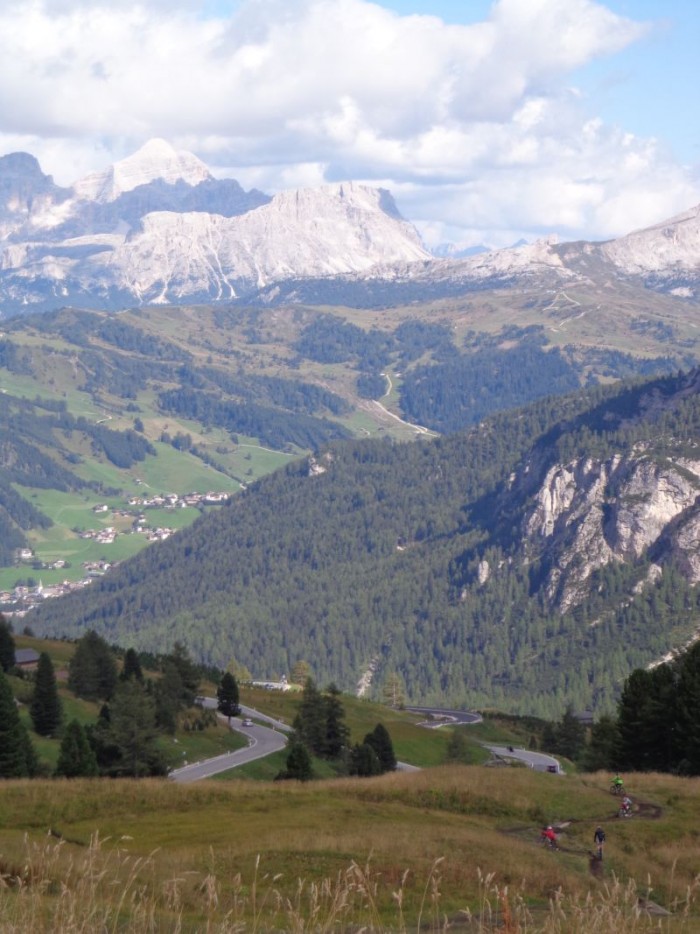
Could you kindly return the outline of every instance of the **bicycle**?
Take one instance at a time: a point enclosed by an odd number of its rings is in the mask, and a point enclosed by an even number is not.
[[[612,782],[610,788],[610,793],[614,795],[624,795],[624,784]]]

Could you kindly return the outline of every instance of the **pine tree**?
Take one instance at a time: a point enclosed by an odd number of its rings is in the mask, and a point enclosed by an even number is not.
[[[583,725],[575,716],[571,708],[567,708],[558,726],[556,734],[556,752],[572,760],[576,759],[582,750],[585,742],[585,729]]]
[[[698,712],[700,708],[700,644],[696,644],[685,653],[680,662],[676,696],[674,724],[671,731],[679,736],[678,769],[682,774],[693,775],[700,775],[700,726],[698,722]]]
[[[61,744],[55,775],[69,778],[78,777],[92,777],[99,774],[96,756],[89,742],[84,728],[75,718],[67,724]]]
[[[232,716],[236,716],[240,713],[239,696],[239,690],[237,682],[233,675],[228,671],[224,673],[217,691],[217,710],[222,714],[228,718],[229,725]]]
[[[644,729],[648,699],[651,695],[651,673],[645,670],[635,669],[625,681],[618,705],[618,727],[619,739],[614,753],[615,765],[617,769],[644,771],[646,764],[646,750],[640,745],[639,738]]]
[[[15,663],[15,644],[10,625],[2,614],[0,614],[0,668],[4,673],[13,668]]]
[[[50,658],[46,652],[42,652],[39,657],[33,697],[30,709],[30,713],[35,732],[42,736],[51,736],[59,729],[62,719],[62,705],[58,692],[54,668]]]
[[[35,752],[26,729],[21,721],[10,685],[4,673],[0,672],[0,778],[32,777],[37,771],[37,761]]]

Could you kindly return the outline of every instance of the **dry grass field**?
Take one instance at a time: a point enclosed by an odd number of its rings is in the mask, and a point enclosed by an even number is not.
[[[5,781],[0,798],[0,931],[4,932],[191,931],[428,931],[581,932],[699,931],[698,874],[700,867],[700,781],[657,775],[626,776],[636,809],[631,820],[618,819],[605,774],[556,776],[515,768],[492,769],[481,766],[447,766],[368,779],[345,779],[307,783],[205,783],[181,787],[165,781]],[[559,851],[545,850],[538,841],[543,822],[560,826]],[[608,833],[603,863],[591,859],[593,830],[600,822]]]

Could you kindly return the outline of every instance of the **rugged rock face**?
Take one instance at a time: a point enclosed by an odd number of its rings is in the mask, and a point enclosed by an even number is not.
[[[626,457],[617,455],[605,461],[587,458],[553,466],[547,472],[524,522],[526,549],[531,559],[545,554],[551,567],[545,584],[547,596],[564,611],[576,604],[584,594],[591,574],[612,561],[634,561],[650,554],[653,547],[656,561],[676,560],[693,583],[700,581],[700,461],[656,459],[641,448]]]
[[[7,312],[48,309],[68,304],[109,309],[142,303],[197,301],[336,302],[366,307],[452,296],[486,288],[531,287],[539,293],[583,283],[607,288],[617,280],[663,291],[685,300],[696,300],[700,294],[700,207],[609,243],[557,243],[555,236],[509,249],[487,251],[465,258],[437,259],[425,249],[414,227],[401,218],[390,193],[351,182],[282,193],[273,198],[259,191],[246,192],[232,179],[217,180],[202,161],[191,153],[176,151],[164,140],[152,140],[131,156],[64,189],[55,185],[29,153],[13,153],[0,159],[0,306]]]
[[[6,307],[34,305],[42,308],[69,303],[110,308],[136,303],[233,300],[280,281],[308,277],[323,278],[366,271],[379,264],[410,263],[431,258],[414,227],[402,219],[389,192],[348,182],[315,189],[285,192],[273,198],[256,191],[246,192],[233,180],[215,180],[204,163],[190,153],[178,152],[161,140],[153,140],[132,156],[77,183],[72,189],[59,189],[41,171],[35,159],[25,153],[0,158],[0,239],[4,241],[0,264],[0,297]]]

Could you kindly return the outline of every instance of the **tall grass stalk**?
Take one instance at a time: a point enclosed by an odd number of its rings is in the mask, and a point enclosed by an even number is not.
[[[299,878],[291,895],[279,891],[280,876],[260,873],[260,858],[256,859],[252,880],[247,888],[240,875],[222,881],[213,870],[215,860],[201,872],[185,871],[164,877],[158,868],[159,850],[144,857],[132,857],[124,848],[122,839],[113,844],[95,834],[86,847],[78,849],[49,838],[35,843],[25,837],[23,861],[12,867],[0,860],[0,931],[4,934],[106,934],[166,932],[170,934],[280,934],[366,934],[425,932],[440,934],[456,929],[474,934],[646,934],[653,931],[676,934],[697,932],[699,879],[674,901],[670,912],[661,913],[651,900],[651,885],[642,890],[632,881],[623,882],[612,876],[583,896],[555,891],[548,906],[528,906],[524,884],[516,889],[496,882],[496,875],[478,870],[479,901],[473,912],[466,907],[449,918],[441,910],[441,858],[434,861],[422,890],[422,896],[412,919],[405,914],[405,895],[409,872],[404,872],[392,894],[390,911],[385,908],[386,879],[372,868],[370,859],[363,865],[353,861],[333,877],[311,882]]]

